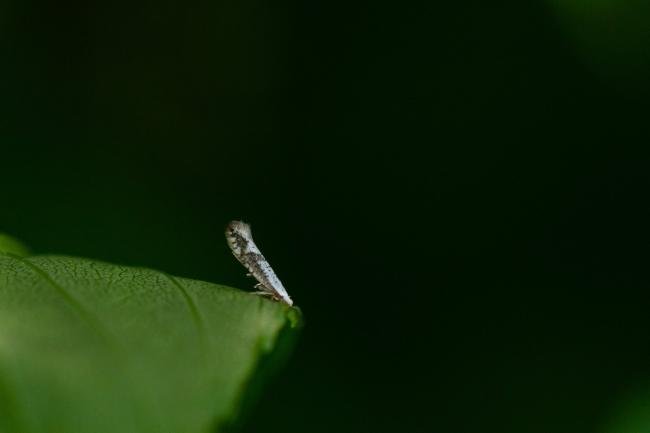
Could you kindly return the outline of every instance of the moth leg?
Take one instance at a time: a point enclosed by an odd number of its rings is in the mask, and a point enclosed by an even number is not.
[[[276,296],[273,291],[268,289],[265,285],[261,283],[257,283],[254,287],[257,291],[252,293],[265,297],[268,297],[272,299],[276,299]]]

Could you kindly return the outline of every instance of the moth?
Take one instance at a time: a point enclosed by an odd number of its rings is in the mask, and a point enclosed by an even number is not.
[[[233,254],[238,261],[245,266],[248,271],[247,276],[253,276],[257,281],[255,288],[259,291],[255,293],[292,306],[294,304],[283,285],[253,240],[250,226],[242,221],[231,221],[227,226],[225,232],[226,240]]]

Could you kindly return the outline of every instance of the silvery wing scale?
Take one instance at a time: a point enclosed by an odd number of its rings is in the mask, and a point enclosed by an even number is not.
[[[293,303],[286,290],[281,282],[254,242],[252,236],[251,230],[249,225],[240,221],[232,221],[227,225],[225,233],[227,242],[237,260],[245,266],[249,272],[249,275],[254,277],[258,282],[254,287],[260,291],[258,293],[291,306]]]

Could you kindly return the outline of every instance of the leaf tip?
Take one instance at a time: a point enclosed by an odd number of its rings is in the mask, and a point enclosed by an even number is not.
[[[301,309],[296,306],[292,306],[287,309],[286,316],[292,329],[301,329],[304,325],[304,317]]]

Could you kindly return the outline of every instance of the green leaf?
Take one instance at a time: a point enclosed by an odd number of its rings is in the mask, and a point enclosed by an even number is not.
[[[246,389],[256,388],[257,372],[262,363],[265,371],[278,363],[276,347],[292,340],[300,323],[299,311],[245,292],[209,283],[175,277],[153,270],[120,266],[84,259],[53,256],[20,257],[0,253],[0,432],[123,433],[183,433],[221,431],[237,417],[241,404],[251,399]]]
[[[17,240],[3,233],[0,233],[0,253],[7,253],[12,254],[18,256],[25,256],[29,254],[28,248],[21,243]]]

